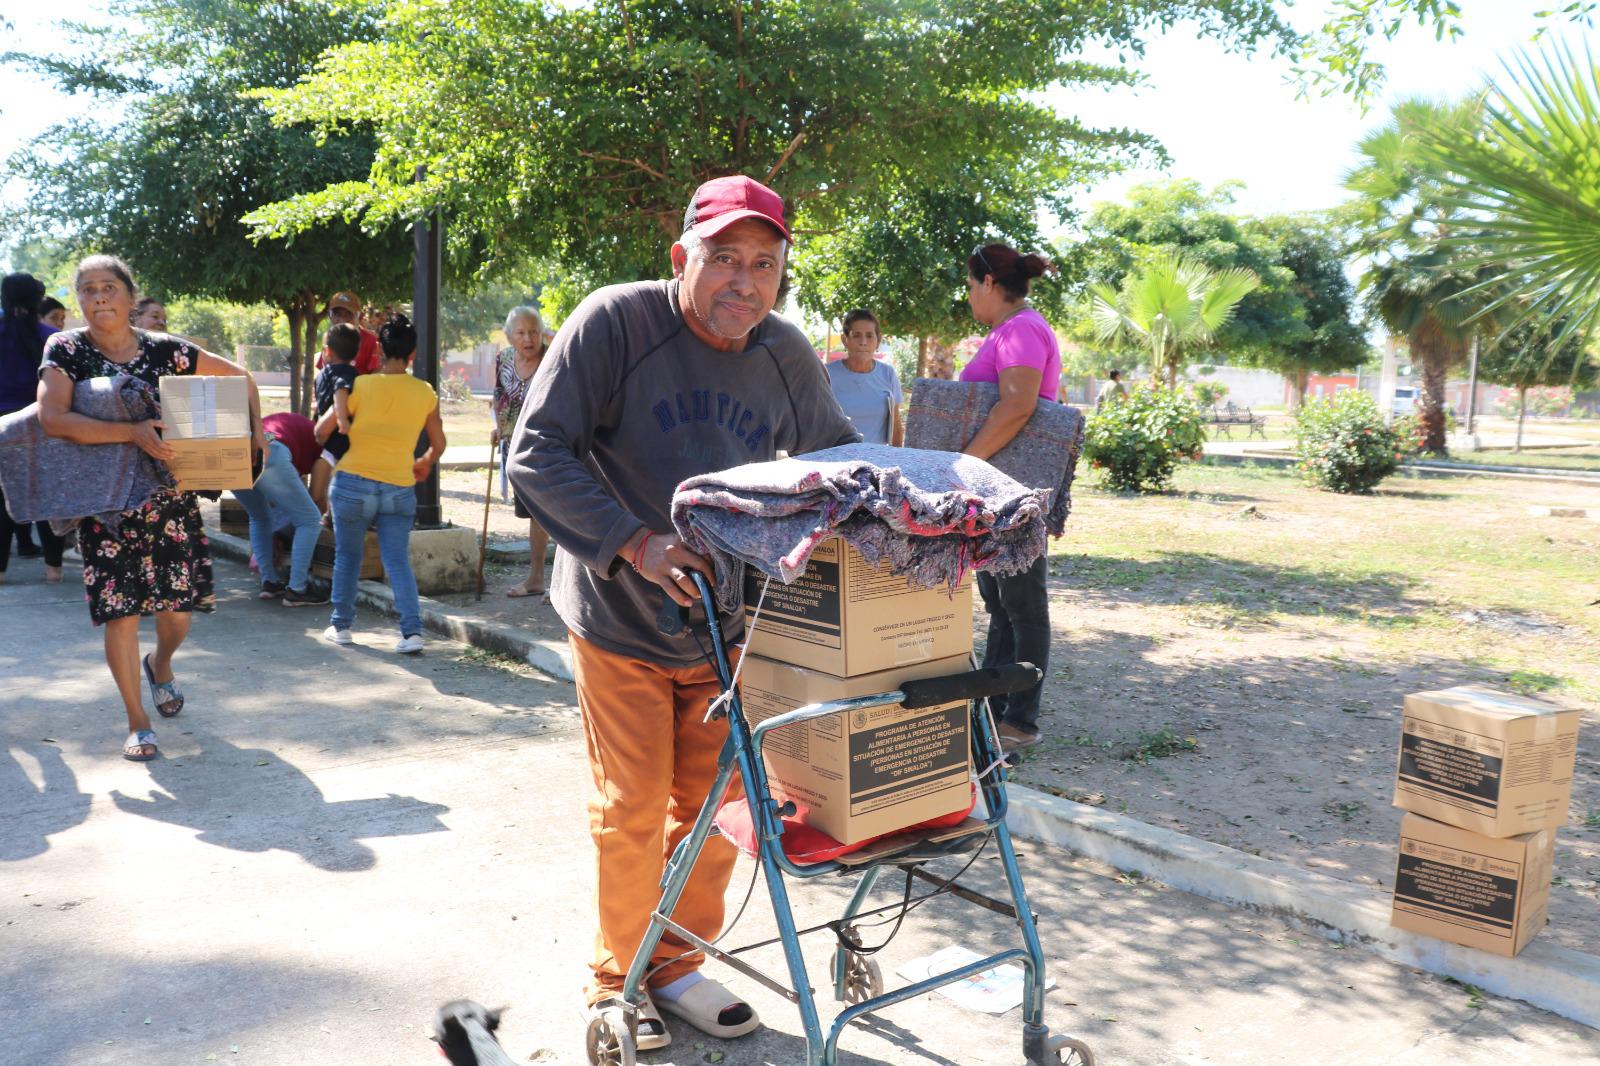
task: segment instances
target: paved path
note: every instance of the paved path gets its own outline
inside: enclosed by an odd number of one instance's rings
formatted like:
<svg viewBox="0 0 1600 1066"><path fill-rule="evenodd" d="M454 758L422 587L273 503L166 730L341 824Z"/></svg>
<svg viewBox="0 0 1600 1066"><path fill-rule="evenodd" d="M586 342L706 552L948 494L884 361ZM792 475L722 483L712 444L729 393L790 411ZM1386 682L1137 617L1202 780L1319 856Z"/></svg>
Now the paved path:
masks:
<svg viewBox="0 0 1600 1066"><path fill-rule="evenodd" d="M459 994L513 1006L502 1032L516 1062L581 1063L576 997L588 940L589 892L581 752L569 687L497 669L442 642L415 660L392 656L388 628L369 616L357 625L362 647L340 650L319 641L322 611L290 611L250 600L242 570L222 565L222 610L199 620L178 665L191 705L175 723L158 724L165 758L144 767L117 758L120 716L78 593L40 585L24 563L0 593L8 641L0 651L0 993L1 1061L36 1066L168 1066L216 1061L271 1066L439 1063L421 1035L435 1004ZM1162 887L1140 883L1036 845L1021 848L1058 988L1049 994L1048 1020L1093 1042L1103 1064L1600 1064L1600 1034L1508 1000L1476 1000L1465 989ZM910 1002L846 1036L845 1064L1016 1064L1020 1022L964 1012L936 998ZM750 990L769 1028L739 1045L681 1033L678 1044L645 1063L793 1064L801 1060L796 1013L775 995ZM920 909L884 956L887 968L953 942L986 949L1004 939L1004 924L981 910L942 900ZM843 885L800 889L802 921L834 916L842 905ZM769 936L771 919L759 884L735 943ZM826 943L812 939L813 981L825 974ZM741 897L751 867L741 863L731 895ZM764 967L779 967L771 949L757 954Z"/></svg>

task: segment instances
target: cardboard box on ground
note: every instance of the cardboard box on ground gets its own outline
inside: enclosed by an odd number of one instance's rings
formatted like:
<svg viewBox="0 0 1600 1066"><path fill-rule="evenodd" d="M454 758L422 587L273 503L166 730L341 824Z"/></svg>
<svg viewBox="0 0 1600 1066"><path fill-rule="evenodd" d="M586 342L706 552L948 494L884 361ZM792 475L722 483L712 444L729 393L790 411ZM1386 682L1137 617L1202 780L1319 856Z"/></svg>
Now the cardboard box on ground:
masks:
<svg viewBox="0 0 1600 1066"><path fill-rule="evenodd" d="M1552 828L1505 838L1489 837L1408 813L1402 820L1391 923L1398 928L1506 956L1518 954L1546 924L1556 833Z"/></svg>
<svg viewBox="0 0 1600 1066"><path fill-rule="evenodd" d="M1566 820L1574 770L1579 713L1536 700L1477 686L1465 686L1409 695L1405 698L1394 805L1410 812L1492 837L1507 837L1562 825Z"/></svg>
<svg viewBox="0 0 1600 1066"><path fill-rule="evenodd" d="M167 465L181 491L248 489L253 485L248 380L243 377L179 375L160 377L159 388L164 439L176 452Z"/></svg>
<svg viewBox="0 0 1600 1066"><path fill-rule="evenodd" d="M972 580L969 573L953 595L945 589L911 589L903 577L892 576L887 566L871 567L855 549L836 536L816 546L804 574L789 586L775 580L768 583L759 623L747 650L752 654L846 678L970 653L972 649ZM766 576L752 568L746 572L746 620L753 616Z"/></svg>
<svg viewBox="0 0 1600 1066"><path fill-rule="evenodd" d="M764 740L764 759L773 795L796 803L802 820L844 844L853 844L966 808L972 803L969 704L960 702L912 711L896 705L842 714L775 731ZM740 675L741 704L751 725L808 704L892 691L905 681L963 672L969 668L967 657L960 655L848 678L752 655L745 658Z"/></svg>
<svg viewBox="0 0 1600 1066"><path fill-rule="evenodd" d="M324 580L332 580L335 557L335 535L331 528L324 527L320 530L318 540L314 549L309 571L312 576ZM365 534L361 564L358 576L360 580L384 580L384 572L376 532L370 528Z"/></svg>

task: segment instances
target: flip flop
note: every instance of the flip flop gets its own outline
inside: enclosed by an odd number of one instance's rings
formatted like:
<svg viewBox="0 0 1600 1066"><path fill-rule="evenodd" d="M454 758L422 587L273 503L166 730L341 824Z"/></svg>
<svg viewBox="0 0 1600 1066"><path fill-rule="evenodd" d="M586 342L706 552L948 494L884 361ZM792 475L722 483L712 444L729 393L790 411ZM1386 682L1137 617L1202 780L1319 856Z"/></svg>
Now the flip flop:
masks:
<svg viewBox="0 0 1600 1066"><path fill-rule="evenodd" d="M708 1035L724 1039L732 1039L746 1035L761 1026L760 1019L751 1007L713 979L707 978L693 986L676 999L661 998L660 1009L674 1014ZM735 1014L744 1013L743 1020L725 1025L720 1019L725 1012ZM743 1008L742 1012L730 1011L730 1008Z"/></svg>
<svg viewBox="0 0 1600 1066"><path fill-rule="evenodd" d="M123 758L130 761L144 762L154 760L158 753L156 733L152 730L147 729L131 732L122 749ZM151 749L149 754L140 754L139 750L145 748Z"/></svg>
<svg viewBox="0 0 1600 1066"><path fill-rule="evenodd" d="M522 598L536 596L542 596L546 595L545 589L531 590L527 589L525 584L519 584L511 588L506 591L506 596L512 598Z"/></svg>
<svg viewBox="0 0 1600 1066"><path fill-rule="evenodd" d="M142 660L143 669L159 714L166 718L174 717L182 711L184 704L184 696L177 687L175 677L167 682L157 682L154 678L147 655Z"/></svg>

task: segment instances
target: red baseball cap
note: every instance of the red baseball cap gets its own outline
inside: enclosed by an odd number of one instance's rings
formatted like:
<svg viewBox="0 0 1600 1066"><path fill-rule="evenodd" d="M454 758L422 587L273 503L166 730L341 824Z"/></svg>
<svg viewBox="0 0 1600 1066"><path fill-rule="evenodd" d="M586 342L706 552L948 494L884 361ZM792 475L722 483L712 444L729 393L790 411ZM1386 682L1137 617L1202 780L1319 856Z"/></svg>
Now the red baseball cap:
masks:
<svg viewBox="0 0 1600 1066"><path fill-rule="evenodd" d="M782 198L768 187L748 177L736 175L714 179L703 183L695 192L685 213L684 232L704 238L713 237L738 221L749 218L756 218L775 226L786 240L793 241L785 222Z"/></svg>

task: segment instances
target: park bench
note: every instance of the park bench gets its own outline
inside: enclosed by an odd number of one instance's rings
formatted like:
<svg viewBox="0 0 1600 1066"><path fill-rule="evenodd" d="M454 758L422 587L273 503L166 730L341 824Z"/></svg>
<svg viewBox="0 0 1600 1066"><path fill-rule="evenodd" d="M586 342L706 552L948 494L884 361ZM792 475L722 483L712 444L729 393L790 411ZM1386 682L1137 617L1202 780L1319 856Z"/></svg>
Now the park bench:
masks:
<svg viewBox="0 0 1600 1066"><path fill-rule="evenodd" d="M1246 427L1248 440L1253 435L1265 440L1266 417L1253 415L1249 407L1240 408L1230 401L1219 406L1214 404L1206 423L1217 427L1223 436L1231 440L1231 429L1236 426Z"/></svg>

